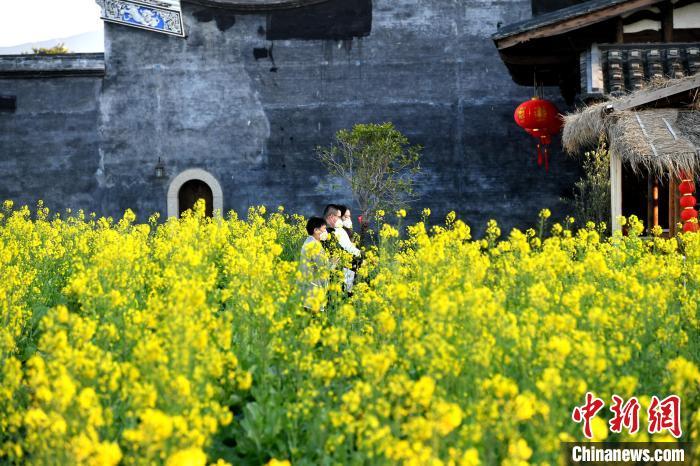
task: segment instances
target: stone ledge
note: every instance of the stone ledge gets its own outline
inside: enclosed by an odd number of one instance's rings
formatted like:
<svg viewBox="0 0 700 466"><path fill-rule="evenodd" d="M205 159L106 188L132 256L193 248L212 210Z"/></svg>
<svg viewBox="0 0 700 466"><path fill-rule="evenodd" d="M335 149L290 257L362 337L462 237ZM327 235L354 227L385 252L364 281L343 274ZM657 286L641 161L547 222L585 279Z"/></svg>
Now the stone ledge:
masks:
<svg viewBox="0 0 700 466"><path fill-rule="evenodd" d="M0 79L16 79L79 76L105 76L105 70L104 53L77 53L75 54L51 55L37 55L33 54L15 55L0 55Z"/></svg>

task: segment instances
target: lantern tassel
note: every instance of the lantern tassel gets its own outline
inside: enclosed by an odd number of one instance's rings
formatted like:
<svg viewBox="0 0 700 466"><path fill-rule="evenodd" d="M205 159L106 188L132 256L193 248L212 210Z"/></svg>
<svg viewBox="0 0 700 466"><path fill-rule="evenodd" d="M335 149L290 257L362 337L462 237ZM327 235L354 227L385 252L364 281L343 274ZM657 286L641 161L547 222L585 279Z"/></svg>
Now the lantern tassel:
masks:
<svg viewBox="0 0 700 466"><path fill-rule="evenodd" d="M544 149L544 156L545 166L545 170L548 171L549 164L548 162L549 156L549 152L547 146L545 146Z"/></svg>
<svg viewBox="0 0 700 466"><path fill-rule="evenodd" d="M538 166L541 166L543 157L541 149L541 144L538 143L537 146L537 156L538 156L537 160Z"/></svg>

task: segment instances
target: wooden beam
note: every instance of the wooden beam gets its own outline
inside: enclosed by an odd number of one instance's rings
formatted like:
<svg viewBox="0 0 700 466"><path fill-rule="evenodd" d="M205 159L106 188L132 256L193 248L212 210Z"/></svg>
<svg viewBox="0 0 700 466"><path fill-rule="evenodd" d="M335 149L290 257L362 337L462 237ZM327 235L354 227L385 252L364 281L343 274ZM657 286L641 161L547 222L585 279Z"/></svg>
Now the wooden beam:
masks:
<svg viewBox="0 0 700 466"><path fill-rule="evenodd" d="M504 63L516 65L553 65L577 63L578 61L576 57L573 58L563 54L552 56L541 56L511 55L501 54L501 57Z"/></svg>
<svg viewBox="0 0 700 466"><path fill-rule="evenodd" d="M677 83L669 86L658 89L646 91L637 91L629 98L621 101L613 105L613 109L617 111L627 110L688 91L700 87L700 74L696 74L691 77L684 79Z"/></svg>
<svg viewBox="0 0 700 466"><path fill-rule="evenodd" d="M562 19L552 24L548 24L534 29L502 38L496 40L497 48L504 49L530 40L559 35L568 32L616 17L622 14L651 6L659 2L661 0L631 0L627 2L614 5L591 12L585 13L575 17Z"/></svg>

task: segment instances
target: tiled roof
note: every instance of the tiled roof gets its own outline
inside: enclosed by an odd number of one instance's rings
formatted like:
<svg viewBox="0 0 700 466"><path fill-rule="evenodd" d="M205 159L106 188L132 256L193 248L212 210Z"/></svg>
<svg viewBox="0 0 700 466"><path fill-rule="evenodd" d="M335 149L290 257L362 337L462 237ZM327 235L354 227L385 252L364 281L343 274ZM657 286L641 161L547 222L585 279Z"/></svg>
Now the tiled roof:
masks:
<svg viewBox="0 0 700 466"><path fill-rule="evenodd" d="M633 91L641 89L645 81L670 77L674 79L696 74L700 69L700 44L608 44L600 46L603 75L606 93L620 93L626 91Z"/></svg>

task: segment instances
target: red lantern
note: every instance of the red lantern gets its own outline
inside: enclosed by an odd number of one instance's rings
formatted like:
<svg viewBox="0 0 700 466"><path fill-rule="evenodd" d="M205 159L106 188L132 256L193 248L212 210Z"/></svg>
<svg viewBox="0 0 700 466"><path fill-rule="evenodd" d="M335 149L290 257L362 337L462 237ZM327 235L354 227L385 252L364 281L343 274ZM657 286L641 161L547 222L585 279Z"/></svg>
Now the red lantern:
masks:
<svg viewBox="0 0 700 466"><path fill-rule="evenodd" d="M681 219L685 222L689 221L692 218L697 218L698 216L698 212L693 208L686 208L681 211Z"/></svg>
<svg viewBox="0 0 700 466"><path fill-rule="evenodd" d="M697 232L699 228L698 224L690 221L692 219L698 219L698 212L694 207L697 201L693 194L695 190L695 186L693 181L691 175L684 171L680 173L681 182L678 188L681 195L679 203L682 210L680 214L681 219L684 223L683 228L683 232Z"/></svg>
<svg viewBox="0 0 700 466"><path fill-rule="evenodd" d="M680 206L683 208L694 208L697 203L697 199L692 195L691 194L687 194L680 197Z"/></svg>
<svg viewBox="0 0 700 466"><path fill-rule="evenodd" d="M682 194L690 194L694 193L695 189L695 187L693 181L689 179L685 179L680 183L679 188L679 192ZM681 175L684 176L688 176L686 175Z"/></svg>
<svg viewBox="0 0 700 466"><path fill-rule="evenodd" d="M699 226L697 223L687 222L683 225L683 231L686 232L697 232L699 228Z"/></svg>
<svg viewBox="0 0 700 466"><path fill-rule="evenodd" d="M514 118L517 124L532 136L539 139L537 146L538 165L542 165L543 159L545 164L545 169L548 170L548 163L549 153L548 146L551 142L551 136L559 132L562 125L562 121L555 106L552 102L534 96L533 98L519 105L514 112Z"/></svg>

